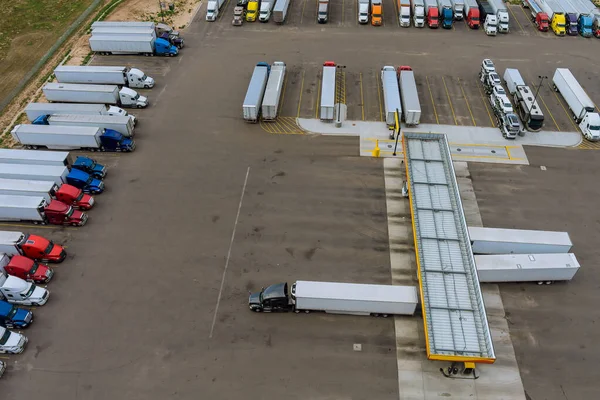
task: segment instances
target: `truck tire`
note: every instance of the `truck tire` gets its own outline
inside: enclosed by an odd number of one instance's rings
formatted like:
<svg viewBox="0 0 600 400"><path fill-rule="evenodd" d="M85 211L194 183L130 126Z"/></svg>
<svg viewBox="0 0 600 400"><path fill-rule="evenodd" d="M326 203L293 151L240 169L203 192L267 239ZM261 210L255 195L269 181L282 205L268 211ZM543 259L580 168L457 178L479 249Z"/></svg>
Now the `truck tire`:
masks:
<svg viewBox="0 0 600 400"><path fill-rule="evenodd" d="M261 311L263 310L259 308L255 308L251 310L257 313L263 312Z"/></svg>

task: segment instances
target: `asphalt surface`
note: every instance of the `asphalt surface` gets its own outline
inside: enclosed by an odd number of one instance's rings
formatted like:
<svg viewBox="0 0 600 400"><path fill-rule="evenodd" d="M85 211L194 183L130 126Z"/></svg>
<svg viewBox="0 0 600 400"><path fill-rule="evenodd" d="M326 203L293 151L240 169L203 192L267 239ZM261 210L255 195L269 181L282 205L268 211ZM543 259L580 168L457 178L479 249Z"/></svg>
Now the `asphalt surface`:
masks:
<svg viewBox="0 0 600 400"><path fill-rule="evenodd" d="M474 121L485 121L485 102L478 96L477 75L481 59L491 56L500 70L515 66L529 79L544 74L550 76L556 66L569 66L594 98L598 88L596 39L560 38L523 31L491 38L461 26L449 31L396 27L395 21L382 27L358 26L347 12L343 22L319 26L308 18L300 23L295 3L288 26L253 23L237 28L230 26L231 4L227 4L221 21L206 23L203 8L185 34L186 46L175 60L152 57L95 57L93 64L130 64L155 77L158 86L148 91L151 107L139 112L136 153L98 157L110 166L106 193L101 194L85 228L48 229L13 226L2 229L36 231L68 244L69 260L59 266L48 305L36 310L36 321L26 333L31 343L23 355L7 357L10 368L2 383L2 394L11 399L120 398L142 399L189 398L199 394L213 398L312 398L387 399L399 397L394 333L392 320L348 316L277 314L252 314L247 308L247 292L276 282L306 279L372 283L391 282L382 162L358 157L358 139L272 134L297 132L243 123L240 106L255 62L285 60L290 70L281 110L284 117L311 116L316 110L320 66L328 59L345 66L346 94L349 116L376 120L380 109L377 76L382 65L410 65L416 71L424 97L431 87L433 102L426 118L467 124L471 119L466 104L454 107L455 97L473 98ZM546 315L535 312L520 320L514 304L507 300L526 388L533 398L562 398L560 392L549 392L555 383L581 394L594 389L592 357L563 357L558 371L548 351L560 348L564 355L587 351L563 338L574 336L567 324L552 327L564 335L549 335L535 343L518 339L518 332L541 329ZM580 206L566 222L572 224L575 242L579 225L590 222L596 200L588 172L596 152L555 150L547 164L575 166L587 158L590 164L572 171L581 180ZM554 320L580 317L574 322L584 336L594 319L578 313L582 304L567 304L554 290L574 291L569 285L526 287L524 293L544 291ZM547 196L531 204L544 224L559 220L549 214L568 212L567 201L553 202L557 195L575 197L567 186L557 187L549 172L534 179L548 179ZM521 208L520 192L504 193L505 182L482 189L496 207L484 211L484 223L489 212L504 220L508 211L530 218ZM559 102L552 113L564 113L557 126L568 128L570 121ZM540 185L529 178L522 183L532 190ZM501 204L491 193L505 194L506 202ZM542 87L541 95L550 100L554 93ZM305 1L307 16L313 3ZM505 168L494 163L493 172Z"/></svg>

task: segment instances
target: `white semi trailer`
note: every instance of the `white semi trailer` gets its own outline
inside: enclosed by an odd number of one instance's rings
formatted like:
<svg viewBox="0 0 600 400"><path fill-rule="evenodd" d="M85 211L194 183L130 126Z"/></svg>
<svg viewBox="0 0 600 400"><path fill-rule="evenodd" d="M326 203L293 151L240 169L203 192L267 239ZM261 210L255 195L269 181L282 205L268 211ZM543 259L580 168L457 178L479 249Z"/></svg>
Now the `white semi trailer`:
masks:
<svg viewBox="0 0 600 400"><path fill-rule="evenodd" d="M384 66L381 71L381 80L383 92L385 117L385 121L388 127L395 127L395 114L397 110L400 118L402 114L402 107L400 99L400 95L397 75L396 70L393 66Z"/></svg>
<svg viewBox="0 0 600 400"><path fill-rule="evenodd" d="M303 312L318 311L335 314L370 315L376 316L403 315L413 315L418 303L417 289L412 286L405 286L362 284L329 282L297 281L289 287L287 283L280 283L264 288L259 292L249 295L249 309L256 312L275 312L288 311Z"/></svg>
<svg viewBox="0 0 600 400"><path fill-rule="evenodd" d="M549 283L555 281L571 281L581 266L573 253L565 253L563 254L519 254L497 255L475 255L475 261L478 273L479 281L483 283L508 282L528 282Z"/></svg>
<svg viewBox="0 0 600 400"><path fill-rule="evenodd" d="M474 254L530 254L553 253L567 253L571 250L572 244L568 232L544 231L512 229L489 228L485 227L468 227L472 246L472 250Z"/></svg>

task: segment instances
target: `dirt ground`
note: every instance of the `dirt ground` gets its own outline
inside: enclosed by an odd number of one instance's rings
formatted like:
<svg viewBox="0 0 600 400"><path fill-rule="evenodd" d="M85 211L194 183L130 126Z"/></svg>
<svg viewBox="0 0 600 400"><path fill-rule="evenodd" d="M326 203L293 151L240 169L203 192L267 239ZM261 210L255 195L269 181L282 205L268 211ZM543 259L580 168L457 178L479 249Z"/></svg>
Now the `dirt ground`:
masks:
<svg viewBox="0 0 600 400"><path fill-rule="evenodd" d="M81 65L89 54L90 50L88 42L89 36L86 32L81 32L72 37L63 45L62 50L57 52L40 71L27 87L17 96L0 117L0 132L6 134L8 129L17 123L24 122L20 116L23 108L29 101L45 101L41 92L41 87L44 82L40 82L41 77L49 75L54 67L65 58L67 49L71 49L66 65ZM121 21L126 20L143 21L148 20L163 21L159 14L160 8L157 0L125 0L104 19L110 21ZM164 10L168 9L169 3L173 3L175 7L173 13L167 12L164 18L165 22L173 26L177 29L182 29L189 24L200 0L179 0L181 1L163 2ZM11 141L7 139L1 142L3 146L12 146Z"/></svg>

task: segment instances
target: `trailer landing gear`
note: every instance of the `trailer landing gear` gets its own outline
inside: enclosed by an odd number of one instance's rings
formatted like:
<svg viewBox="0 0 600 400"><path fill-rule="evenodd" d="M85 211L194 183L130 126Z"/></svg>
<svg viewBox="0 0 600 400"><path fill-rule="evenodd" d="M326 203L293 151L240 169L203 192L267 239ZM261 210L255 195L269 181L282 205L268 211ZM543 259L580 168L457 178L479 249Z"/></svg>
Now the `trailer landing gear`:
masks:
<svg viewBox="0 0 600 400"><path fill-rule="evenodd" d="M453 362L447 369L441 368L439 369L445 377L455 379L478 379L479 377L476 372L475 367L475 363L471 362L463 362L465 363L457 362Z"/></svg>

